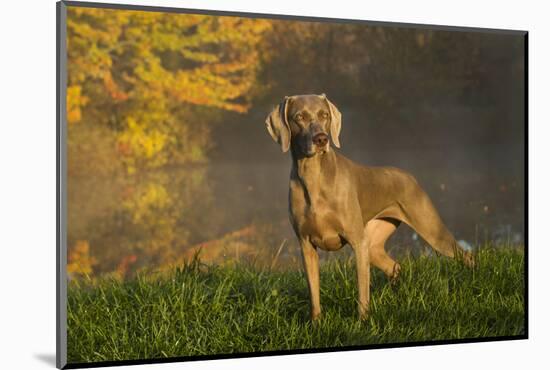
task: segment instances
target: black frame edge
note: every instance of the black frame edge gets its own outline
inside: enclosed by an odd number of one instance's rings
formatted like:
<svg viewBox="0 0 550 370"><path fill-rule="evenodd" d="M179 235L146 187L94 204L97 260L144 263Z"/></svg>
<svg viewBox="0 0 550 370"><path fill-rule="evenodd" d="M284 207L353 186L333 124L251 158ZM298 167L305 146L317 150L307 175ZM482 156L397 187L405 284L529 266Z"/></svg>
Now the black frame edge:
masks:
<svg viewBox="0 0 550 370"><path fill-rule="evenodd" d="M524 254L524 269L523 273L524 279L524 303L525 325L525 337L529 339L529 240L529 157L529 32L525 32L524 39L524 63L523 67L524 77L524 105L523 109L525 114L524 121L525 132L524 135L525 145L524 149L525 153L524 158L524 165L523 163L525 174L524 195L525 197L523 202L525 215L524 236L525 249Z"/></svg>

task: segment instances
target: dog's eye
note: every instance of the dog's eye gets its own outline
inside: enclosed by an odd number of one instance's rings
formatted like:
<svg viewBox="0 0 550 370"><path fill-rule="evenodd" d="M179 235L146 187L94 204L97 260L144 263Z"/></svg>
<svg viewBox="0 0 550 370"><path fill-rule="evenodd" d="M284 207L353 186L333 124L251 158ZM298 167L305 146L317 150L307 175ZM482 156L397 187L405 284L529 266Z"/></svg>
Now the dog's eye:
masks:
<svg viewBox="0 0 550 370"><path fill-rule="evenodd" d="M322 118L326 118L325 119L329 117L329 114L326 112L324 112L321 114Z"/></svg>

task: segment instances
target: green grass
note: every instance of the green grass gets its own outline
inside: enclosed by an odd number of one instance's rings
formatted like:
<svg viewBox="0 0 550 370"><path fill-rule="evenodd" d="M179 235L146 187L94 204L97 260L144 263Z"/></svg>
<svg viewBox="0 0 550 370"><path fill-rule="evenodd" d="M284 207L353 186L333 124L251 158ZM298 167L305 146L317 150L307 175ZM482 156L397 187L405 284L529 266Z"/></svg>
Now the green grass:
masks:
<svg viewBox="0 0 550 370"><path fill-rule="evenodd" d="M402 274L397 285L390 285L380 271L372 270L370 316L364 323L358 320L356 299L357 295L354 261L333 261L321 267L321 298L323 317L318 323L310 323L307 285L301 271L258 271L250 266L210 267L194 263L155 279L140 276L130 281L104 280L70 282L68 298L68 359L70 363L220 354L291 349L299 349L436 340L524 335L524 256L521 249L503 248L494 249L486 248L478 252L476 269L471 270L449 258L419 257L402 260Z"/></svg>

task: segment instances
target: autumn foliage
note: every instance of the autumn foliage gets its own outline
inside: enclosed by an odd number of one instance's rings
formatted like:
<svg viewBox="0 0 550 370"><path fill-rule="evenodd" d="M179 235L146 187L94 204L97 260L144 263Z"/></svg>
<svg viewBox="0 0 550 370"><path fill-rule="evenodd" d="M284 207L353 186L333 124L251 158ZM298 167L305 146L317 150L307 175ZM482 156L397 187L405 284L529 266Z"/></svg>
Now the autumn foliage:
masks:
<svg viewBox="0 0 550 370"><path fill-rule="evenodd" d="M81 233L73 226L69 239L70 249L68 269L74 277L90 274L98 263L93 254L100 257L100 269L114 271L122 277L138 258L148 264L172 259L175 244L185 243L189 223L179 223L177 218L190 212L193 202L192 188L207 191L200 173L188 174L181 185L190 196L172 199L165 185L176 180L156 177L126 177L121 186L123 192L106 195L93 185L97 176L112 176L136 174L166 165L201 163L206 161L210 138L207 120L217 111L246 112L250 106L250 90L255 81L259 59L258 44L271 26L270 21L245 18L69 7L67 20L68 79L67 102L70 198L73 193L84 207L69 207L70 225L77 225L88 209L96 213L93 202L96 196L103 213L114 215L112 219L103 217ZM108 227L119 224L119 232L113 234ZM205 192L200 199L209 198Z"/></svg>
<svg viewBox="0 0 550 370"><path fill-rule="evenodd" d="M255 80L258 58L257 45L265 31L271 27L270 21L232 17L215 17L211 16L71 7L68 13L68 86L67 93L68 121L70 125L82 123L107 126L116 134L117 149L128 171L133 172L143 167L158 167L175 158L181 162L205 160L204 145L206 130L198 131L201 140L193 140L197 131L189 129L193 119L192 106L203 106L244 113L251 105L247 93Z"/></svg>
<svg viewBox="0 0 550 370"><path fill-rule="evenodd" d="M90 247L88 241L78 240L69 250L67 268L68 274L73 277L84 276L92 274L94 265L96 265L97 261L94 257L90 256Z"/></svg>

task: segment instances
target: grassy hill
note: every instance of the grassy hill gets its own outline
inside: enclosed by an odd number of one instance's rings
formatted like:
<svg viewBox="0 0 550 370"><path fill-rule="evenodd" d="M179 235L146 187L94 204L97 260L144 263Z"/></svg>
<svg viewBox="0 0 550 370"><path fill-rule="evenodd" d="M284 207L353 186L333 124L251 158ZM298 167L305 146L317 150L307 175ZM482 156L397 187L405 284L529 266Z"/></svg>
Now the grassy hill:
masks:
<svg viewBox="0 0 550 370"><path fill-rule="evenodd" d="M204 265L197 261L157 277L142 275L131 280L99 279L87 281L73 281L69 284L68 303L68 361L73 363L283 350L440 340L523 335L525 330L524 311L524 255L522 249L501 247L493 248L481 248L477 258L477 267L471 270L451 259L432 257L409 257L402 261L402 274L397 285L390 285L381 272L373 269L371 289L370 317L364 322L358 320L356 279L354 261L332 261L321 266L321 299L323 318L317 323L310 323L307 284L301 271L260 271L246 264L220 267Z"/></svg>

